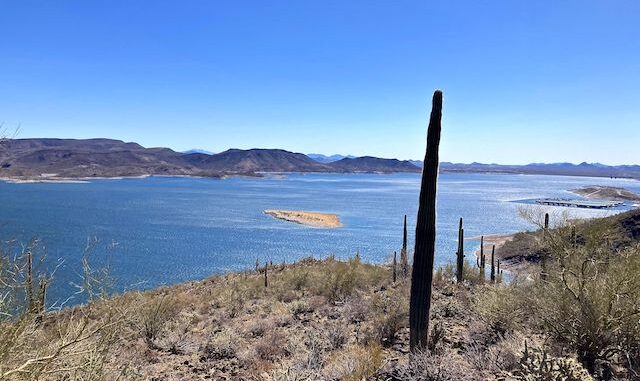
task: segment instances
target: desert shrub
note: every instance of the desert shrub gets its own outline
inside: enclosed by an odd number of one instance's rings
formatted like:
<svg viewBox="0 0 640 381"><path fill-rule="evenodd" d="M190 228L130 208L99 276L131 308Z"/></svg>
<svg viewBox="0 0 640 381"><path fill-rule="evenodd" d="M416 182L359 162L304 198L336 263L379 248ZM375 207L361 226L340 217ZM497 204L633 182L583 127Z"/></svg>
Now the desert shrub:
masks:
<svg viewBox="0 0 640 381"><path fill-rule="evenodd" d="M350 298L348 302L345 305L345 315L351 323L359 323L365 321L371 313L371 306L368 300L364 298Z"/></svg>
<svg viewBox="0 0 640 381"><path fill-rule="evenodd" d="M260 319L252 324L249 328L249 333L254 337L261 337L268 331L270 324L264 319Z"/></svg>
<svg viewBox="0 0 640 381"><path fill-rule="evenodd" d="M324 332L326 339L329 344L331 350L341 349L347 342L349 337L348 333L342 325L338 324L332 324L325 327Z"/></svg>
<svg viewBox="0 0 640 381"><path fill-rule="evenodd" d="M130 318L130 308L115 302L108 305L100 300L106 295L100 292L93 297L86 288L81 288L82 297L93 302L81 308L73 308L50 315L46 310L44 289L40 286L44 280L46 285L53 280L41 270L40 247L37 240L23 247L14 241L0 243L0 380L45 379L54 375L60 379L71 380L106 380L119 378L125 372L109 364L108 352L121 339L125 324ZM99 290L94 271L85 271L89 266L88 256L83 259L84 271L80 274L82 284L91 286L93 290ZM120 363L122 369L126 368L123 359Z"/></svg>
<svg viewBox="0 0 640 381"><path fill-rule="evenodd" d="M356 268L357 264L353 262L346 263L344 262L334 262L334 266L328 266L323 270L321 284L320 295L325 296L329 302L333 303L352 294L356 288L359 280Z"/></svg>
<svg viewBox="0 0 640 381"><path fill-rule="evenodd" d="M237 316L241 313L244 308L246 301L245 291L241 285L236 280L230 284L224 287L221 291L219 295L218 300L219 305L223 307L227 312L229 317L233 318Z"/></svg>
<svg viewBox="0 0 640 381"><path fill-rule="evenodd" d="M200 354L200 362L216 361L235 358L238 351L237 344L237 338L228 334L222 334L209 341L199 350Z"/></svg>
<svg viewBox="0 0 640 381"><path fill-rule="evenodd" d="M491 374L499 374L512 371L518 366L522 352L521 348L524 341L523 337L519 334L511 334L501 338L496 342L490 342L493 340L486 340L484 336L480 336L480 340L472 340L465 349L463 355L471 366L479 372L487 372Z"/></svg>
<svg viewBox="0 0 640 381"><path fill-rule="evenodd" d="M289 307L291 314L295 317L305 313L313 312L313 309L309 304L307 300L297 300L291 303L290 303Z"/></svg>
<svg viewBox="0 0 640 381"><path fill-rule="evenodd" d="M428 352L418 352L410 355L409 361L398 366L385 374L382 379L392 379L398 381L468 381L480 379L477 374L464 358L456 353L451 352L439 354L435 354Z"/></svg>
<svg viewBox="0 0 640 381"><path fill-rule="evenodd" d="M156 296L145 295L142 297L148 300L142 300L142 305L138 308L137 324L140 330L142 336L149 347L156 347L155 341L160 338L165 331L166 326L175 319L179 308L178 303L175 297L170 295L162 295Z"/></svg>
<svg viewBox="0 0 640 381"><path fill-rule="evenodd" d="M528 309L522 295L525 290L515 287L506 287L499 285L487 285L476 290L472 304L474 310L482 321L486 324L488 328L500 336L512 331L517 328L522 326L523 322L527 315Z"/></svg>
<svg viewBox="0 0 640 381"><path fill-rule="evenodd" d="M292 290L298 291L302 290L307 287L309 280L309 270L306 268L298 268L292 270L289 279L289 283Z"/></svg>
<svg viewBox="0 0 640 381"><path fill-rule="evenodd" d="M433 287L438 288L442 288L454 282L455 282L455 266L450 263L443 266L438 267L434 274L433 279Z"/></svg>
<svg viewBox="0 0 640 381"><path fill-rule="evenodd" d="M518 365L518 369L514 371L511 375L516 381L589 381L593 379L586 370L578 362L573 359L567 358L559 358L551 356L545 351L540 349L525 347Z"/></svg>
<svg viewBox="0 0 640 381"><path fill-rule="evenodd" d="M388 347L394 344L397 332L402 328L408 326L408 315L409 311L408 298L405 288L391 290L386 293L379 293L374 296L371 305L372 313L373 317L372 322L372 331L373 339L383 346Z"/></svg>
<svg viewBox="0 0 640 381"><path fill-rule="evenodd" d="M258 358L262 360L273 361L290 355L287 339L285 335L277 331L273 331L263 337L254 345L254 349Z"/></svg>
<svg viewBox="0 0 640 381"><path fill-rule="evenodd" d="M620 363L627 352L633 349L634 343L640 342L640 283L640 251L637 247L611 254L609 247L598 246L566 249L560 252L554 251L556 255L556 264L550 269L548 280L537 282L535 296L531 303L537 307L537 317L544 328L554 340L576 352L579 360L593 375L596 371L609 369L612 363Z"/></svg>
<svg viewBox="0 0 640 381"><path fill-rule="evenodd" d="M540 252L546 256L545 275L538 269L525 281L507 288L525 302L519 303L509 297L509 290L502 293L508 302L500 301L494 296L477 298L489 305L501 304L507 308L487 309L492 313L482 315L502 325L511 318L509 310L518 311L516 316L528 316L528 325L545 333L553 347L575 353L578 360L593 375L599 374L605 379L621 366L632 374L635 365L631 359L640 337L640 276L640 247L630 245L630 241L619 238L621 231L608 220L591 221L572 226L575 222L566 220L544 234L540 230L526 236L515 236L513 245L520 245L519 241L527 241L525 256L529 255L539 259ZM482 303L478 303L479 311L483 311Z"/></svg>
<svg viewBox="0 0 640 381"><path fill-rule="evenodd" d="M321 379L336 379L344 381L358 381L371 379L379 370L382 365L384 356L382 349L379 345L375 344L364 346L349 346L340 351L335 352L328 361L329 365L325 369L325 376Z"/></svg>
<svg viewBox="0 0 640 381"><path fill-rule="evenodd" d="M314 371L320 370L324 366L325 344L325 340L316 330L307 330L305 333L305 340L304 342L307 356L306 354L302 368Z"/></svg>

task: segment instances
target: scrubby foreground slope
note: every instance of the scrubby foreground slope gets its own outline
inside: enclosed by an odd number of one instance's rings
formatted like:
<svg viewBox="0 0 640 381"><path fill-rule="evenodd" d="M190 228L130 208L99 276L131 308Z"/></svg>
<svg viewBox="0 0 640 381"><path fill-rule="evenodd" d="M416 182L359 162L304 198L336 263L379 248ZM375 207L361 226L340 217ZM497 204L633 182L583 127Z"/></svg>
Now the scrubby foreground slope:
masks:
<svg viewBox="0 0 640 381"><path fill-rule="evenodd" d="M534 249L547 255L545 275L534 265L528 273L514 274L511 284L493 283L483 278L475 267L466 264L463 284L455 284L455 276L449 267L435 273L429 351L409 355L408 318L409 282L397 271L397 281L393 283L392 267L363 264L357 257L347 262L306 260L292 265L270 265L267 272L257 264L257 271L219 276L202 281L141 293L130 293L55 313L42 313L36 308L16 320L6 320L0 326L0 371L6 380L40 379L45 380L198 380L202 379L265 380L539 380L640 379L640 251L635 240L622 239L615 248L611 242L621 233L602 223L570 224L548 231Z"/></svg>

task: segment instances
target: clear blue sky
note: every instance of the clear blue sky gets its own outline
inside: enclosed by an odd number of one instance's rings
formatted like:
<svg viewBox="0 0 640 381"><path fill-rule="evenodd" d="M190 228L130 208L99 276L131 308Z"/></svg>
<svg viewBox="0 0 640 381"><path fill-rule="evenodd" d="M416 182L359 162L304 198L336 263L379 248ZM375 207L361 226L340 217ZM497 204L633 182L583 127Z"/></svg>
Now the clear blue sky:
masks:
<svg viewBox="0 0 640 381"><path fill-rule="evenodd" d="M444 90L445 98L441 158L446 161L516 163L551 161L622 163L640 163L640 0L381 1L309 0L285 1L64 1L0 0L0 119L9 129L21 123L20 137L108 137L179 150L198 148L219 151L229 148L282 148L299 152L366 154L407 159L422 158L431 93L436 87Z"/></svg>

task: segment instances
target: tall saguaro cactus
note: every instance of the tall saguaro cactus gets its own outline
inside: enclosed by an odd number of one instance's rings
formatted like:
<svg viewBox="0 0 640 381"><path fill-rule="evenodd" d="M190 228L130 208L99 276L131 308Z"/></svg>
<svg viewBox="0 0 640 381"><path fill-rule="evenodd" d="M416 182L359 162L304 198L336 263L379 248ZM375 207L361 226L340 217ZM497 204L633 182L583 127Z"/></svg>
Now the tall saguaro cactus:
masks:
<svg viewBox="0 0 640 381"><path fill-rule="evenodd" d="M464 237L463 218L460 218L459 222L458 237L458 250L456 254L457 258L456 275L457 283L461 283L463 280L464 253Z"/></svg>
<svg viewBox="0 0 640 381"><path fill-rule="evenodd" d="M408 277L409 267L408 263L407 244L407 215L404 215L404 222L403 239L403 243L401 252L400 257L401 267L402 271L402 275L404 278Z"/></svg>
<svg viewBox="0 0 640 381"><path fill-rule="evenodd" d="M438 155L441 130L442 104L442 91L436 90L433 95L431 112L427 136L427 145L423 168L416 228L414 257L411 284L410 307L410 346L411 350L427 348L427 343L429 323L429 313L431 304L433 272L435 252L436 226L436 202L437 182L439 159Z"/></svg>

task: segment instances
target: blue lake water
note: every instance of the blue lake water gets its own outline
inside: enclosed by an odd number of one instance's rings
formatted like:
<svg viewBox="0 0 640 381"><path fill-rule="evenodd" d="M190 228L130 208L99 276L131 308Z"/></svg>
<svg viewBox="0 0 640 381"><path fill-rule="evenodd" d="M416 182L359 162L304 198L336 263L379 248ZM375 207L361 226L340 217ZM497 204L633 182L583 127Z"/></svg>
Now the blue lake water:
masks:
<svg viewBox="0 0 640 381"><path fill-rule="evenodd" d="M39 238L46 250L46 267L59 266L50 294L50 300L61 300L74 293L73 281L78 283L81 257L88 238L95 237L100 241L92 253L94 266L109 266L116 290L140 289L203 278L213 274L253 267L256 257L278 263L308 256L322 257L333 254L341 258L351 257L358 251L365 262L386 262L401 245L403 215L408 214L410 242L412 247L420 179L418 174L293 174L261 178L234 178L223 180L188 178L156 178L94 181L81 184L22 184L0 183L0 238L27 242L32 238ZM585 185L621 186L640 193L640 182L630 180L576 177L485 174L444 174L439 177L437 264L443 264L455 258L458 217L464 217L466 236L496 233L508 233L532 228L518 216L522 204L512 201L542 197L578 197L566 191ZM345 227L338 229L311 228L275 219L263 214L264 209L295 209L338 213ZM617 212L538 206L542 211L567 212L576 217L597 217Z"/></svg>

